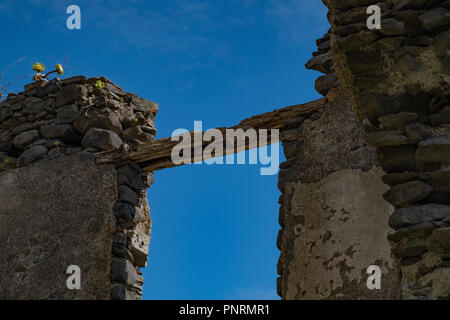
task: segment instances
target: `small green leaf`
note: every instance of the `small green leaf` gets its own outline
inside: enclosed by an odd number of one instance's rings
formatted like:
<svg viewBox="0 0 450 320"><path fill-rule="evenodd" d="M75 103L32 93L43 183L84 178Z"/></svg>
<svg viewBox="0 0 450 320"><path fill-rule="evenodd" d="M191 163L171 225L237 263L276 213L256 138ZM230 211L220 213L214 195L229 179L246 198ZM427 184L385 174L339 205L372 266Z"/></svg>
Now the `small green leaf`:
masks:
<svg viewBox="0 0 450 320"><path fill-rule="evenodd" d="M99 80L97 80L95 84L96 89L97 88L100 88L101 89L105 87L105 85L103 81Z"/></svg>

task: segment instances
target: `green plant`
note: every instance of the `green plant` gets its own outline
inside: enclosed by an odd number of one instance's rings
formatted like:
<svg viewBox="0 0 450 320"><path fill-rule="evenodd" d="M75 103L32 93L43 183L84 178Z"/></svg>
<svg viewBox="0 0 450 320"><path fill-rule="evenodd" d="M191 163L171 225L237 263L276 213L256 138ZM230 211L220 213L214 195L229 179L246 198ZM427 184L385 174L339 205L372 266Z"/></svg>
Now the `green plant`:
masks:
<svg viewBox="0 0 450 320"><path fill-rule="evenodd" d="M97 80L95 84L95 88L101 89L105 87L105 83L103 81L99 80Z"/></svg>
<svg viewBox="0 0 450 320"><path fill-rule="evenodd" d="M59 75L63 75L64 71L63 66L60 64L56 64L55 66L55 70L53 70L45 74L42 74L42 73L45 69L45 65L42 64L38 62L37 62L33 64L32 68L36 73L36 74L33 78L33 80L37 81L45 79L48 76L53 73L57 73Z"/></svg>

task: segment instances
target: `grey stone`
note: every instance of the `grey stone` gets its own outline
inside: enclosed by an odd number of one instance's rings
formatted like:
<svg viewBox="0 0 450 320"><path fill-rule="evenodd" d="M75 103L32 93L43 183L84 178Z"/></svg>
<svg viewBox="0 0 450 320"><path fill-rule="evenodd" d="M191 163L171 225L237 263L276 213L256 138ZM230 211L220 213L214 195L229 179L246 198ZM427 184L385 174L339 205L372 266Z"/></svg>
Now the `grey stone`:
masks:
<svg viewBox="0 0 450 320"><path fill-rule="evenodd" d="M9 107L8 105L4 104L1 106L0 107L0 122L4 122L2 121L6 120L11 117L13 112L12 111Z"/></svg>
<svg viewBox="0 0 450 320"><path fill-rule="evenodd" d="M80 101L83 98L87 96L87 90L84 86L76 84L71 84L62 88L59 92L56 99L55 103L55 107L57 107L67 105L72 103L76 101Z"/></svg>
<svg viewBox="0 0 450 320"><path fill-rule="evenodd" d="M129 239L127 235L124 233L120 233L118 232L114 234L114 238L113 242L116 244L121 245L127 247L128 247L129 243Z"/></svg>
<svg viewBox="0 0 450 320"><path fill-rule="evenodd" d="M52 139L57 138L67 142L74 142L79 140L79 134L75 131L71 125L65 124L50 124L45 126L41 127L41 133L43 137Z"/></svg>
<svg viewBox="0 0 450 320"><path fill-rule="evenodd" d="M380 163L384 170L388 173L400 172L409 171L415 171L416 167L415 155L416 153L416 146L405 145L407 146L389 147L384 147L379 149L379 157Z"/></svg>
<svg viewBox="0 0 450 320"><path fill-rule="evenodd" d="M438 170L427 174L429 183L438 185L442 186L446 186L450 187L450 171L448 170Z"/></svg>
<svg viewBox="0 0 450 320"><path fill-rule="evenodd" d="M121 167L117 170L118 178L118 184L121 185L125 185L131 188L136 191L139 191L143 186L142 180L140 175L139 174L132 166L127 165L122 167Z"/></svg>
<svg viewBox="0 0 450 320"><path fill-rule="evenodd" d="M393 249L393 253L394 253L396 257L400 258L415 257L420 257L423 253L427 251L427 248L424 246L417 245L414 245L410 246L399 246ZM398 235L394 236L395 235L391 235L390 237L394 237L396 240Z"/></svg>
<svg viewBox="0 0 450 320"><path fill-rule="evenodd" d="M128 286L132 286L136 282L137 276L136 271L132 263L127 260L122 258L112 257L111 260L111 281L114 283L121 283Z"/></svg>
<svg viewBox="0 0 450 320"><path fill-rule="evenodd" d="M117 115L109 109L104 109L102 110L95 110L88 113L81 113L76 119L73 124L76 130L81 133L85 133L89 128L94 127L112 131L120 135L122 131L122 126Z"/></svg>
<svg viewBox="0 0 450 320"><path fill-rule="evenodd" d="M135 215L135 208L131 205L129 203L121 202L119 201L114 204L113 211L115 216L118 221L118 224L123 226L126 227L131 227L136 225L136 221L134 221Z"/></svg>
<svg viewBox="0 0 450 320"><path fill-rule="evenodd" d="M45 111L42 111L35 115L35 120L38 120L43 119L49 114Z"/></svg>
<svg viewBox="0 0 450 320"><path fill-rule="evenodd" d="M142 173L141 175L143 182L145 188L149 188L153 183L154 181L153 173Z"/></svg>
<svg viewBox="0 0 450 320"><path fill-rule="evenodd" d="M94 128L89 129L82 139L82 146L85 148L92 147L96 147L106 151L109 151L118 148L122 145L122 141L118 135L115 132L107 130L92 127Z"/></svg>
<svg viewBox="0 0 450 320"><path fill-rule="evenodd" d="M331 68L333 65L332 55L331 52L328 52L323 54L316 56L307 62L305 66L308 69L310 69L318 71L327 74L331 73Z"/></svg>
<svg viewBox="0 0 450 320"><path fill-rule="evenodd" d="M32 162L40 160L47 154L47 148L41 145L37 145L30 148L23 152L19 158L18 159L18 165L21 166L25 166Z"/></svg>
<svg viewBox="0 0 450 320"><path fill-rule="evenodd" d="M450 227L444 227L446 228L435 229L429 239L429 241L431 245L435 250L443 252L448 252L450 249Z"/></svg>
<svg viewBox="0 0 450 320"><path fill-rule="evenodd" d="M67 149L66 147L65 154L69 155L77 153L82 151L83 149L80 147L68 147Z"/></svg>
<svg viewBox="0 0 450 320"><path fill-rule="evenodd" d="M139 199L137 194L130 188L124 185L119 185L118 189L119 193L119 200L124 201L122 202L127 202L133 205L137 205L139 203Z"/></svg>
<svg viewBox="0 0 450 320"><path fill-rule="evenodd" d="M393 233L388 235L388 239L392 241L397 242L405 238L412 239L421 238L429 236L436 227L433 223L425 221L427 222L421 222L417 224L398 229L397 231Z"/></svg>
<svg viewBox="0 0 450 320"><path fill-rule="evenodd" d="M419 205L403 208L398 209L390 216L389 220L389 224L393 229L397 229L416 224L426 221L430 222L443 220L450 217L450 206L438 204L432 204Z"/></svg>
<svg viewBox="0 0 450 320"><path fill-rule="evenodd" d="M387 37L379 40L375 43L381 50L386 51L396 51L403 43L405 39L405 37Z"/></svg>
<svg viewBox="0 0 450 320"><path fill-rule="evenodd" d="M0 151L9 151L9 149L11 142L12 136L10 132L0 132Z"/></svg>
<svg viewBox="0 0 450 320"><path fill-rule="evenodd" d="M125 96L127 93L125 91L118 87L110 83L105 83L105 88L108 90L112 93L120 97L121 96Z"/></svg>
<svg viewBox="0 0 450 320"><path fill-rule="evenodd" d="M113 131L119 135L122 131L122 126L117 115L109 109L105 109L102 113L97 119L93 121L93 125L97 127L104 128L104 129Z"/></svg>
<svg viewBox="0 0 450 320"><path fill-rule="evenodd" d="M21 133L14 138L13 143L17 148L22 149L23 149L28 145L39 139L40 135L39 131L37 130L29 130L31 131L26 131Z"/></svg>
<svg viewBox="0 0 450 320"><path fill-rule="evenodd" d="M36 95L37 97L41 98L53 93L57 92L60 89L61 85L61 80L57 78L56 78L54 79L53 79L42 87L38 88Z"/></svg>
<svg viewBox="0 0 450 320"><path fill-rule="evenodd" d="M122 136L124 140L139 142L145 142L152 141L153 139L153 135L143 131L141 127L139 126L134 125L127 129L123 131L123 132Z"/></svg>
<svg viewBox="0 0 450 320"><path fill-rule="evenodd" d="M7 120L2 122L0 128L1 129L4 131L6 131L19 125L27 121L25 117L13 117L15 118L10 118Z"/></svg>
<svg viewBox="0 0 450 320"><path fill-rule="evenodd" d="M12 107L10 107L12 111L21 111L23 107L23 104L22 103L18 103L16 104L10 106Z"/></svg>
<svg viewBox="0 0 450 320"><path fill-rule="evenodd" d="M158 104L155 103L151 101L141 98L138 96L134 94L130 94L131 96L131 106L136 110L141 111L148 114L153 112L152 111L157 111L158 109Z"/></svg>
<svg viewBox="0 0 450 320"><path fill-rule="evenodd" d="M64 79L63 81L62 79L62 85L67 86L65 85L76 84L85 84L87 81L86 77L81 75L77 75L79 76L76 76Z"/></svg>
<svg viewBox="0 0 450 320"><path fill-rule="evenodd" d="M391 18L384 18L382 22L382 27L380 31L385 35L392 36L402 35L406 33L407 32L405 24L403 21L399 21Z"/></svg>
<svg viewBox="0 0 450 320"><path fill-rule="evenodd" d="M433 134L432 128L428 126L421 123L411 123L406 125L405 130L405 135L406 135L408 139L408 143L417 143L423 140L431 138Z"/></svg>
<svg viewBox="0 0 450 320"><path fill-rule="evenodd" d="M402 172L404 173L397 173L387 174L382 177L383 182L391 186L402 184L408 182L412 180L416 180L420 178L420 175L416 173L406 172Z"/></svg>
<svg viewBox="0 0 450 320"><path fill-rule="evenodd" d="M90 124L91 117L89 116L84 112L83 112L74 120L73 125L74 129L83 134L91 127Z"/></svg>
<svg viewBox="0 0 450 320"><path fill-rule="evenodd" d="M336 73L332 73L332 74L322 76L317 79L315 83L315 87L316 91L325 96L326 96L329 91L331 88L335 88L339 86L339 82Z"/></svg>
<svg viewBox="0 0 450 320"><path fill-rule="evenodd" d="M111 296L111 300L139 300L140 298L138 297L139 295L129 290L127 290L127 286L123 284L119 283L113 283L110 290Z"/></svg>
<svg viewBox="0 0 450 320"><path fill-rule="evenodd" d="M24 123L14 128L11 133L13 134L11 135L17 135L23 132L28 130L33 129L33 124L29 122L25 123Z"/></svg>
<svg viewBox="0 0 450 320"><path fill-rule="evenodd" d="M112 248L112 255L115 257L122 258L127 260L134 264L135 262L134 258L131 252L126 246L120 245L113 243Z"/></svg>
<svg viewBox="0 0 450 320"><path fill-rule="evenodd" d="M422 23L423 27L427 30L432 30L450 25L450 11L444 8L440 7L429 10L429 11L426 12L419 16L419 19Z"/></svg>
<svg viewBox="0 0 450 320"><path fill-rule="evenodd" d="M393 131L387 131L371 132L368 137L368 141L372 144L379 147L381 147L403 145L407 144L407 137L403 136L400 131L396 130L391 130Z"/></svg>
<svg viewBox="0 0 450 320"><path fill-rule="evenodd" d="M67 124L71 123L77 118L78 114L78 108L76 105L72 104L71 105L63 106L58 108L57 111L56 123L61 124Z"/></svg>
<svg viewBox="0 0 450 320"><path fill-rule="evenodd" d="M14 95L10 97L8 97L7 102L3 101L5 102L0 103L0 109L3 105L1 104L8 104L12 106L19 104L24 101L26 97L22 94L18 95Z"/></svg>
<svg viewBox="0 0 450 320"><path fill-rule="evenodd" d="M45 99L47 100L43 100L36 102L35 102L25 109L29 112L29 113L34 115L51 108L53 101L52 99Z"/></svg>
<svg viewBox="0 0 450 320"><path fill-rule="evenodd" d="M46 85L49 81L45 79L43 79L39 81L35 81L24 86L24 90L25 94L29 96L32 95L37 92L37 89Z"/></svg>
<svg viewBox="0 0 450 320"><path fill-rule="evenodd" d="M416 157L417 162L422 164L433 163L450 163L450 139L443 137L436 137L420 142L418 146Z"/></svg>
<svg viewBox="0 0 450 320"><path fill-rule="evenodd" d="M394 186L394 187L384 194L384 198L390 203L396 207L408 206L426 198L430 194L433 189L432 187L421 181L411 181L406 183Z"/></svg>
<svg viewBox="0 0 450 320"><path fill-rule="evenodd" d="M40 99L42 98L32 97L27 97L23 102L26 107L30 107L32 105L36 103L41 103L45 100Z"/></svg>
<svg viewBox="0 0 450 320"><path fill-rule="evenodd" d="M446 124L450 123L450 107L449 110L444 111L446 112L441 112L433 114L430 116L430 120L433 126L437 126L439 125Z"/></svg>
<svg viewBox="0 0 450 320"><path fill-rule="evenodd" d="M400 1L396 1L394 8L395 11L403 9L419 9L424 5L427 0L398 0Z"/></svg>
<svg viewBox="0 0 450 320"><path fill-rule="evenodd" d="M128 300L127 290L126 286L120 283L113 283L115 284L111 284L110 290L111 300Z"/></svg>
<svg viewBox="0 0 450 320"><path fill-rule="evenodd" d="M415 113L405 112L400 112L400 113L383 116L378 119L380 126L380 128L385 129L402 129L409 123L416 120L419 116Z"/></svg>

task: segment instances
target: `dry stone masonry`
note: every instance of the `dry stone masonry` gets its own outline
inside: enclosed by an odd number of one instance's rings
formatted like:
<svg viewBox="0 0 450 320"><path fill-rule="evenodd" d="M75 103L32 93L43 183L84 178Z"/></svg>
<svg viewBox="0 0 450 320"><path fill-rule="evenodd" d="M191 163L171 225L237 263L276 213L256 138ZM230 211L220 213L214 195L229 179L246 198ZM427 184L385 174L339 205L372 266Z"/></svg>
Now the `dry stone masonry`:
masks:
<svg viewBox="0 0 450 320"><path fill-rule="evenodd" d="M335 69L340 82L346 90L367 130L371 144L378 147L379 163L386 173L382 180L391 187L383 197L397 209L389 220L389 225L396 230L388 238L394 242L393 253L401 260L403 299L450 299L450 291L450 107L450 2L446 0L399 0L383 1L323 0L329 9L329 20L332 26L331 45ZM382 12L381 30L368 30L366 24L368 5L378 4Z"/></svg>
<svg viewBox="0 0 450 320"><path fill-rule="evenodd" d="M96 179L91 170L65 176L68 172L63 167L67 157L81 157L95 167L94 154L110 152L131 147L152 141L156 133L153 123L159 105L126 92L105 78L96 78L86 79L83 75L62 80L40 81L26 85L24 91L16 95L11 94L0 106L0 175L2 195L8 194L8 178L15 180L13 172L23 173L28 166L39 168L35 163L44 160L47 165L75 184L84 174L86 179ZM111 286L109 290L112 299L141 299L143 279L139 267L146 267L151 224L147 199L147 189L152 183L152 173L141 173L140 167L131 161L116 163L112 168L115 178L112 192L116 201L103 214L110 214L115 223L114 229L109 232L109 265ZM9 260L2 263L9 266L17 264L23 274L22 283L3 281L1 297L6 298L18 297L13 294L9 295L5 288L31 286L27 281L29 272L35 267L33 263L24 265L16 261L22 257L9 248L3 247L2 257L10 251ZM100 197L98 188L78 189L71 187L72 193L63 194L63 199L79 198L89 202L92 193ZM39 204L44 199L51 202L44 190L28 190L24 180L16 186L24 198L16 201L25 201L27 192L31 193ZM1 225L5 228L11 227L8 220L20 207L2 205L0 212ZM70 219L77 211L69 206L55 206L50 210L65 209L58 214L67 215L67 227L72 227ZM74 297L67 293L67 288L56 287L60 296L49 295L48 298ZM52 239L50 235L43 229L36 237ZM22 296L30 298L43 298L36 289L36 297L30 292ZM91 214L96 213L94 203L84 209ZM48 176L43 170L41 179L50 184L58 182L46 180ZM81 224L78 233L91 233L95 230L86 230ZM79 299L92 297L80 291ZM21 225L15 225L16 232L21 230ZM31 238L33 242L40 243L40 239ZM27 224L39 218L35 215ZM3 276L10 277L10 272L2 273ZM59 265L58 270L64 270L63 266ZM88 266L79 266L85 271ZM58 282L64 286L66 282ZM3 203L10 201L5 198Z"/></svg>
<svg viewBox="0 0 450 320"><path fill-rule="evenodd" d="M322 0L329 9L328 18L332 27L317 43L318 49L305 67L323 73L316 81L315 88L324 98L301 105L295 105L245 119L231 129L279 129L287 161L281 164L279 173L280 205L278 247L281 251L278 266L277 290L282 299L450 299L450 0ZM25 86L24 92L9 95L0 107L0 299L99 299L132 300L141 299L143 279L141 270L147 263L151 221L146 192L153 181L152 171L175 167L169 156L175 143L169 138L155 139L154 121L159 105L121 89L107 79L78 76L62 80L38 81ZM69 290L66 285L68 265L77 265L81 268L82 290ZM368 266L379 266L382 276L380 289L372 290L366 285ZM376 4L381 10L381 29L369 30L367 8Z"/></svg>
<svg viewBox="0 0 450 320"><path fill-rule="evenodd" d="M377 164L376 149L370 146L362 124L358 121L350 102L336 77L330 47L330 32L323 38L317 41L318 49L305 67L327 74L316 79L316 90L325 96L323 108L304 117L281 135L284 153L287 161L280 165L279 187L282 194L280 198L280 230L277 243L281 253L278 265L278 293L284 299L400 299L399 264L390 252L390 246L387 236L390 230L388 220L394 209L382 197L389 187L382 182L383 171ZM367 268L371 265L379 266L382 273L382 290L368 290L367 285Z"/></svg>

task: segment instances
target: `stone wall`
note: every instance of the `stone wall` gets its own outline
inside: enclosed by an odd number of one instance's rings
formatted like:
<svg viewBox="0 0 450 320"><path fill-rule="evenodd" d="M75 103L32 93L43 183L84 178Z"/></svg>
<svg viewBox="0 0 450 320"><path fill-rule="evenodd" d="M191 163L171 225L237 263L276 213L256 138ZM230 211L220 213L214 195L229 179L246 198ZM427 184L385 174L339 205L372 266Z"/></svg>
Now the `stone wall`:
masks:
<svg viewBox="0 0 450 320"><path fill-rule="evenodd" d="M401 260L403 299L450 299L450 291L450 125L450 2L446 0L397 0L383 1L323 0L330 10L328 17L332 26L331 43L334 65L340 82L345 89L361 119L366 118L366 129L369 135L369 141L378 148L379 163L386 173L382 180L391 186L384 196L396 209L389 222L396 231L388 237L396 243L392 251ZM382 10L381 30L368 30L366 8L376 3Z"/></svg>
<svg viewBox="0 0 450 320"><path fill-rule="evenodd" d="M114 165L95 165L94 154L124 149L153 140L155 133L153 122L158 109L156 104L124 91L105 78L86 79L83 75L62 80L40 81L26 85L24 92L9 96L0 106L0 236L2 240L0 246L0 299L141 299L143 279L139 268L146 266L151 226L146 190L152 184L152 174L141 174L139 166L131 162L118 163ZM81 270L81 290L69 290L66 285L68 265L78 265Z"/></svg>
<svg viewBox="0 0 450 320"><path fill-rule="evenodd" d="M391 254L387 236L390 230L388 220L394 209L382 197L389 187L381 181L384 171L377 165L376 149L370 146L363 125L356 116L351 103L342 89L336 74L330 44L331 30L317 42L318 51L313 53L313 57L305 66L325 74L316 80L316 90L326 98L325 108L320 112L313 113L297 127L281 135L284 151L287 161L280 166L279 187L282 192L280 199L280 223L282 227L278 239L278 246L281 251L278 267L278 271L281 276L278 281L278 294L285 299L400 299L400 282L398 261ZM372 265L379 266L382 273L381 290L369 290L367 286L367 268Z"/></svg>
<svg viewBox="0 0 450 320"><path fill-rule="evenodd" d="M277 243L281 253L278 265L278 271L281 276L278 281L278 293L284 299L399 299L400 291L398 267L397 261L391 255L389 242L387 236L389 231L388 220L393 208L383 199L382 194L389 189L381 180L384 171L376 165L376 154L374 149L368 145L366 136L352 109L351 104L341 89L333 89L328 95L329 99L322 112L313 114L302 122L300 126L285 133L281 137L287 161L280 166L279 187L282 192L280 199L280 225L282 226ZM369 290L366 284L368 276L366 272L369 265L378 265L382 272L382 290Z"/></svg>
<svg viewBox="0 0 450 320"><path fill-rule="evenodd" d="M327 98L322 111L305 114L285 124L280 133L287 161L280 165L280 229L277 244L281 251L278 267L278 294L285 299L450 299L450 1L445 0L322 0L330 10L328 16L332 29L317 42L318 50L305 67L323 72L315 83L316 90ZM152 182L152 174L142 174L139 165L129 161L108 165L95 165L93 155L126 149L153 140L155 135L154 120L158 108L156 104L124 91L107 79L78 77L35 82L26 86L24 92L9 96L0 106L0 289L0 299L141 299L143 278L139 268L146 265L151 227L146 191ZM74 291L66 289L68 265L80 265L83 289ZM377 4L382 12L382 30L367 30L367 6ZM380 266L382 273L381 290L368 290L366 269L371 265Z"/></svg>

